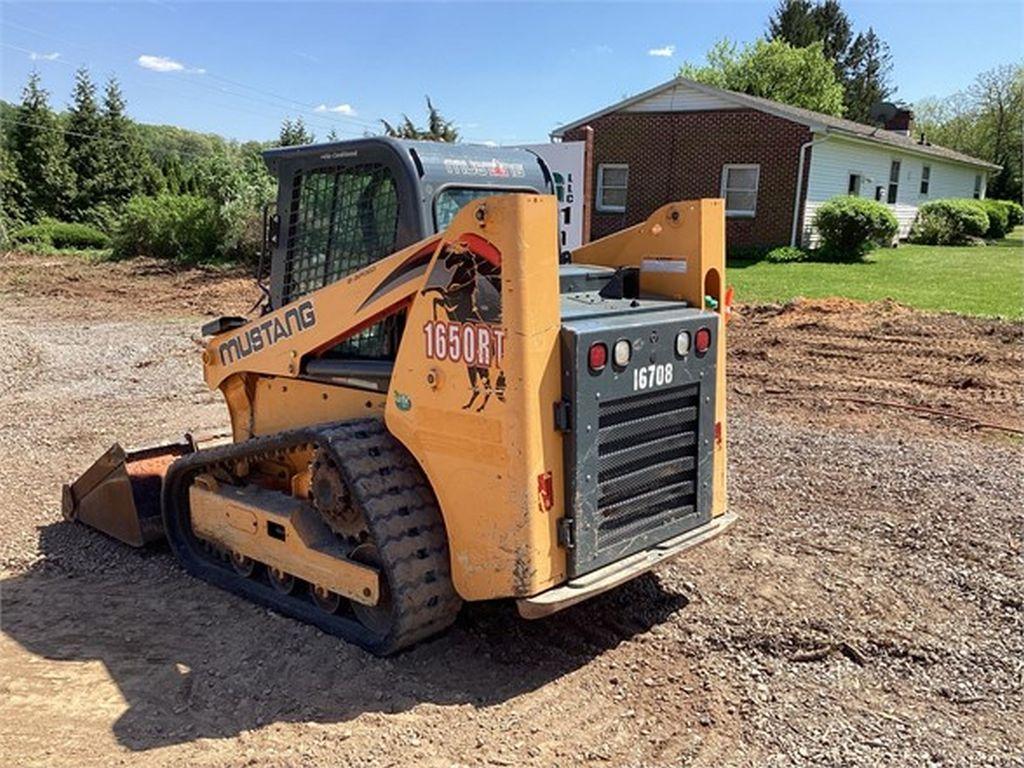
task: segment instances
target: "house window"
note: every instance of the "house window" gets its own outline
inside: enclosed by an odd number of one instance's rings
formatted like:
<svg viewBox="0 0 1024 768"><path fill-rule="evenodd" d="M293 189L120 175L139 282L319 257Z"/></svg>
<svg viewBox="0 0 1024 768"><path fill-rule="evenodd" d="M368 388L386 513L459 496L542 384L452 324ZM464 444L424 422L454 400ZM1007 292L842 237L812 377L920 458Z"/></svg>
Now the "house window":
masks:
<svg viewBox="0 0 1024 768"><path fill-rule="evenodd" d="M982 183L982 175L979 174L975 176L974 184L973 197L975 199L981 199Z"/></svg>
<svg viewBox="0 0 1024 768"><path fill-rule="evenodd" d="M924 165L922 168L922 172L920 186L920 195L927 195L929 191L930 181L930 166Z"/></svg>
<svg viewBox="0 0 1024 768"><path fill-rule="evenodd" d="M626 208L628 173L628 164L599 164L598 169L596 210L603 212L624 212Z"/></svg>
<svg viewBox="0 0 1024 768"><path fill-rule="evenodd" d="M856 196L860 196L862 180L862 176L859 174L855 174L851 173L849 176L847 195Z"/></svg>
<svg viewBox="0 0 1024 768"><path fill-rule="evenodd" d="M721 195L725 200L726 215L733 216L753 217L756 212L757 193L758 187L760 166L755 164L742 165L738 164L731 164L723 166L721 189Z"/></svg>
<svg viewBox="0 0 1024 768"><path fill-rule="evenodd" d="M887 204L895 204L897 200L900 169L901 164L899 160L893 160L891 163L887 199Z"/></svg>

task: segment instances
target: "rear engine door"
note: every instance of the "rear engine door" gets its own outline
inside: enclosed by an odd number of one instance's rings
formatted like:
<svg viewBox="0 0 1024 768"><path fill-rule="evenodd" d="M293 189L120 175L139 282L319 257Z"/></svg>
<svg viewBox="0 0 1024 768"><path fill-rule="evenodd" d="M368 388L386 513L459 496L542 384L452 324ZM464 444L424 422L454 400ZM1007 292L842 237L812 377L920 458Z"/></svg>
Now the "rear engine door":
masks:
<svg viewBox="0 0 1024 768"><path fill-rule="evenodd" d="M716 369L717 320L714 315L691 309L565 321L561 334L564 379L563 424L568 431L565 450L567 510L562 532L569 541L570 576L577 577L709 522L711 513ZM615 362L615 344L629 345L629 359L623 365ZM685 345L676 339L686 333Z"/></svg>

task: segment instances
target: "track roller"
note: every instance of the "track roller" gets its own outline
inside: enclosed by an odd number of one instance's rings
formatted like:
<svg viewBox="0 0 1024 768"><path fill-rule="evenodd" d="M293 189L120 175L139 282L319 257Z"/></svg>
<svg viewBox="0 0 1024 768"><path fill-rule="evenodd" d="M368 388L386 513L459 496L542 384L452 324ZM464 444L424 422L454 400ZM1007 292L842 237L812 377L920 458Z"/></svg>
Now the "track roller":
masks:
<svg viewBox="0 0 1024 768"><path fill-rule="evenodd" d="M294 576L276 568L270 567L267 571L269 581L275 590L282 595L291 595L295 590L296 584L296 580Z"/></svg>

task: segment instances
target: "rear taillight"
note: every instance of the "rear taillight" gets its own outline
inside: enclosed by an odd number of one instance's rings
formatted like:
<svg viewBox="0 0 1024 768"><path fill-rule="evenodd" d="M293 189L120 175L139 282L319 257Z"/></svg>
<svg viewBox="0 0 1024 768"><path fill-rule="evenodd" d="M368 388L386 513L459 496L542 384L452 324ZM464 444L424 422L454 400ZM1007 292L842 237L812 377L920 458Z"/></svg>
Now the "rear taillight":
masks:
<svg viewBox="0 0 1024 768"><path fill-rule="evenodd" d="M607 363L608 351L607 346L601 342L596 342L589 348L588 359L589 366L592 371L598 371L603 370Z"/></svg>
<svg viewBox="0 0 1024 768"><path fill-rule="evenodd" d="M694 334L694 349L698 355L702 355L707 352L711 344L711 331L707 328L701 328Z"/></svg>

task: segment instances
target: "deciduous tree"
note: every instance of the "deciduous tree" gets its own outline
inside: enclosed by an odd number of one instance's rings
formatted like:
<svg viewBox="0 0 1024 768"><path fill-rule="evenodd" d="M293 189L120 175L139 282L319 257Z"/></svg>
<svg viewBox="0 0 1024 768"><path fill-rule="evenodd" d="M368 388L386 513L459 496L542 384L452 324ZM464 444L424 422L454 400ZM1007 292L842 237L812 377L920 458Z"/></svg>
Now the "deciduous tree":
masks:
<svg viewBox="0 0 1024 768"><path fill-rule="evenodd" d="M987 193L991 197L1021 201L1022 191L1022 173L1021 148L1024 144L1024 65L1009 64L981 73L967 90L944 99L927 99L915 105L918 129L928 141L949 147L1003 167L990 178Z"/></svg>
<svg viewBox="0 0 1024 768"><path fill-rule="evenodd" d="M685 63L680 70L680 75L710 85L761 97L828 114L841 115L843 106L843 89L836 76L831 62L824 56L821 43L815 43L803 48L795 47L781 40L758 40L741 48L726 39L715 44L706 56L706 64Z"/></svg>

